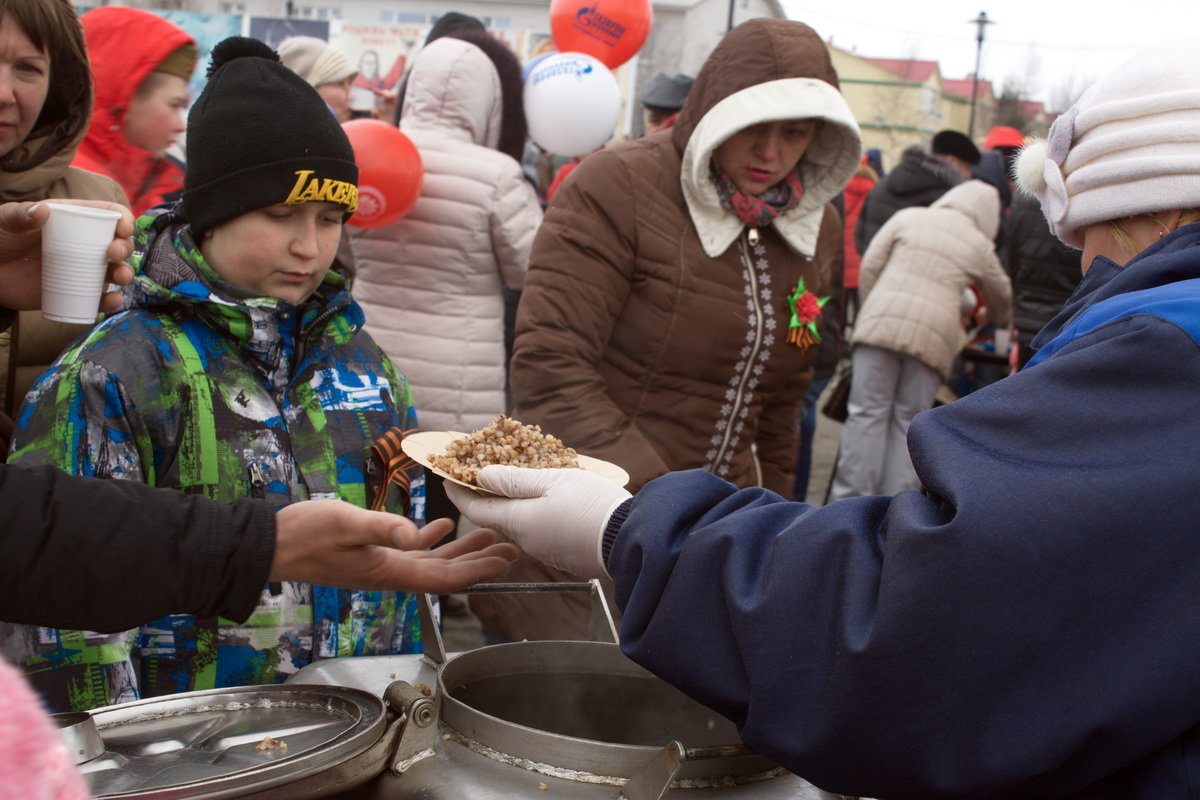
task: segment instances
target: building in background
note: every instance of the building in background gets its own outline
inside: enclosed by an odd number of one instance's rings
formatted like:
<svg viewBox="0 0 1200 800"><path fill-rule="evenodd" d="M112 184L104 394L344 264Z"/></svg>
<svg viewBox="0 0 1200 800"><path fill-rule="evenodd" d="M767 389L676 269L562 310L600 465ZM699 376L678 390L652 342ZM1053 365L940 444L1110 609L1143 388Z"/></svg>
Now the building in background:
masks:
<svg viewBox="0 0 1200 800"><path fill-rule="evenodd" d="M864 149L880 149L885 169L897 164L900 153L908 146L927 142L935 132L950 126L947 122L951 112L943 91L943 80L938 62L928 60L874 59L861 56L828 44L833 66L838 73L841 89L860 126Z"/></svg>
<svg viewBox="0 0 1200 800"><path fill-rule="evenodd" d="M981 141L991 127L996 124L997 106L997 99L991 82L985 79L974 80L969 76L963 79L945 80L943 86L950 114L950 124L946 127L966 133L971 130L977 140ZM973 129L971 125L971 94L974 86L977 98Z"/></svg>
<svg viewBox="0 0 1200 800"><path fill-rule="evenodd" d="M327 38L359 65L364 80L383 90L402 73L438 16L451 10L477 17L525 63L553 47L549 23L549 0L408 0L401 7L392 0L133 0L122 3L162 13L197 39L201 47L201 64L207 60L206 48L233 30L277 45L286 36L300 34ZM936 131L949 128L967 132L971 114L971 79L945 79L936 60L869 58L827 44L844 93L862 129L864 146L881 150L885 167L896 163L901 151L909 145L925 143ZM717 42L731 26L756 17L786 17L779 0L655 0L651 34L637 57L614 71L623 97L616 138L640 134L638 98L645 81L658 72L695 75ZM1015 121L986 79L978 81L974 131L979 143L993 124L1013 125L1032 135L1044 134L1051 120L1041 103L1017 101ZM106 3L96 0L75 0L80 11ZM197 69L194 83L203 84L203 70Z"/></svg>
<svg viewBox="0 0 1200 800"><path fill-rule="evenodd" d="M932 60L872 58L847 51L827 43L843 92L860 125L865 148L879 148L886 168L897 163L901 152L908 146L925 144L938 130L951 129L967 133L971 125L971 96L973 84L977 93L973 125L975 143L981 144L989 128L997 124L1013 125L1029 135L1044 135L1051 121L1042 103L1018 100L1011 104L1010 114L1001 119L1003 102L994 92L992 83L985 79L948 79L943 76L939 64Z"/></svg>

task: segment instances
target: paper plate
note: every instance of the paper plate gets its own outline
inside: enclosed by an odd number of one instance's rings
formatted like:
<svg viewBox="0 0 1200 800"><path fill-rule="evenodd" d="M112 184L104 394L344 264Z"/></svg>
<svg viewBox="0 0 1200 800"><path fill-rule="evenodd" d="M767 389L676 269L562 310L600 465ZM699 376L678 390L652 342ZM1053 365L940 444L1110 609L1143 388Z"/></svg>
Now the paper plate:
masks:
<svg viewBox="0 0 1200 800"><path fill-rule="evenodd" d="M417 462L431 471L449 481L478 491L489 492L481 487L454 478L440 468L433 466L433 457L443 455L450 444L454 441L465 438L470 434L454 431L424 431L406 436L401 443L403 451ZM580 468L601 476L623 486L629 482L628 473L620 467L609 462L582 455L578 455Z"/></svg>

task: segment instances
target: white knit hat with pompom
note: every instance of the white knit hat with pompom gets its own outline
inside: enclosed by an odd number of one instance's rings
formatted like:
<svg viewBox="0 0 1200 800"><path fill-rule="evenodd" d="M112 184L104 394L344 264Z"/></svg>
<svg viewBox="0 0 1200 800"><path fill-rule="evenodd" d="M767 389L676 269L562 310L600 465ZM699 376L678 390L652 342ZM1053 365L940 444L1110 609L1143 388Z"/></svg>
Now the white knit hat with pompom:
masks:
<svg viewBox="0 0 1200 800"><path fill-rule="evenodd" d="M1082 230L1091 224L1166 210L1200 208L1200 40L1170 42L1141 52L1085 92L1073 107L1055 121L1045 142L1035 142L1022 149L1013 172L1022 191L1038 196L1052 231L1066 244L1082 249Z"/></svg>

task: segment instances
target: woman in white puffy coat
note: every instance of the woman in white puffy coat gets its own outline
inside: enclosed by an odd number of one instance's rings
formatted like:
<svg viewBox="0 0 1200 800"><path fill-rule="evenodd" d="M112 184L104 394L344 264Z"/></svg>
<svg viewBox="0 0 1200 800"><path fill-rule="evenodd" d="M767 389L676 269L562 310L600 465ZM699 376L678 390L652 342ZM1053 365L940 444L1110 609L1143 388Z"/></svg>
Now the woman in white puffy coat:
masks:
<svg viewBox="0 0 1200 800"><path fill-rule="evenodd" d="M951 189L928 208L908 208L894 214L872 240L862 259L859 290L863 300L852 338L853 380L848 402L849 414L842 432L841 448L831 495L832 499L890 493L919 487L907 448L908 427L915 415L931 407L938 387L949 375L954 359L967 342L960 316L962 290L973 285L981 289L990 322L1007 328L1011 313L1010 283L994 251L994 241L1000 222L1000 198L995 188L975 179Z"/></svg>
<svg viewBox="0 0 1200 800"><path fill-rule="evenodd" d="M523 176L519 160L525 137L519 62L503 44L481 33L436 39L420 51L409 75L399 126L420 151L425 172L421 195L409 213L397 223L377 229L347 228L350 234L339 255L357 274L352 292L366 313L366 328L409 380L422 429L472 431L505 410L506 365L503 288L521 288L533 239L542 214L535 194Z"/></svg>

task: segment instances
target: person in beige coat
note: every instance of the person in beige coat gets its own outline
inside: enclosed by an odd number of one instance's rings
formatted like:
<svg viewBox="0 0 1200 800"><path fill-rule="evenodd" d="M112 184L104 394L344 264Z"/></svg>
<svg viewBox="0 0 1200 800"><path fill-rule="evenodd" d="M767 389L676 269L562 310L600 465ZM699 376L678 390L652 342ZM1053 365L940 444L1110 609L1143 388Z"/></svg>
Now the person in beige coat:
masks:
<svg viewBox="0 0 1200 800"><path fill-rule="evenodd" d="M938 387L949 375L954 360L967 341L960 317L962 291L972 285L981 289L990 323L1005 327L1010 323L1011 295L1009 281L995 253L993 243L1000 223L1000 197L994 188L976 179L953 188L928 208L907 208L892 216L872 240L861 262L860 292L864 298L852 339L853 379L831 498L894 493L919 486L907 449L908 427L916 414L931 407Z"/></svg>
<svg viewBox="0 0 1200 800"><path fill-rule="evenodd" d="M419 150L424 168L423 186L414 207L399 221L377 229L348 228L338 258L357 275L352 292L366 313L366 329L410 382L419 425L424 430L472 431L485 426L494 416L507 410L506 297L521 290L534 236L543 215L535 192L525 178L520 163L526 137L519 60L504 44L485 33L460 30L428 43L416 58L407 79L399 126ZM427 519L459 517L457 509L446 499L441 478L427 476ZM459 605L448 598L446 613L458 612Z"/></svg>
<svg viewBox="0 0 1200 800"><path fill-rule="evenodd" d="M517 136L516 157L499 149L507 128L525 125L519 101L514 109L491 57L478 45L449 35L433 41L418 54L409 76L399 125L420 151L425 173L421 193L413 208L398 222L376 229L352 228L338 256L357 273L352 293L366 312L366 328L411 383L419 422L423 429L469 431L482 427L505 409L504 288L519 289L523 283L534 236L542 215L533 187L525 180L518 160L524 136ZM519 82L519 64L511 57Z"/></svg>

